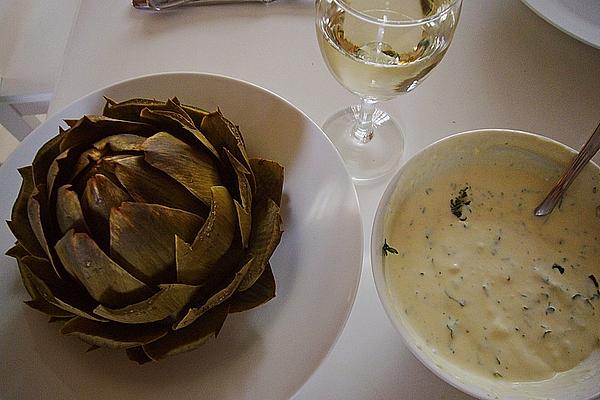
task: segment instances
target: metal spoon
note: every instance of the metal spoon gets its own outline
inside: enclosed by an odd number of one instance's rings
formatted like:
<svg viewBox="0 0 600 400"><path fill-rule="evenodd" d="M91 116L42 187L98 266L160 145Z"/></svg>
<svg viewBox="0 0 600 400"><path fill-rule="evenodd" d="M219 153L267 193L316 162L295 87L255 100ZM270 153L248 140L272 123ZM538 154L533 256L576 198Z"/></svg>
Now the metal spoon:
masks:
<svg viewBox="0 0 600 400"><path fill-rule="evenodd" d="M600 148L600 123L588 140L581 149L577 156L576 156L544 200L535 208L534 215L539 216L545 216L552 212L554 208L575 178Z"/></svg>

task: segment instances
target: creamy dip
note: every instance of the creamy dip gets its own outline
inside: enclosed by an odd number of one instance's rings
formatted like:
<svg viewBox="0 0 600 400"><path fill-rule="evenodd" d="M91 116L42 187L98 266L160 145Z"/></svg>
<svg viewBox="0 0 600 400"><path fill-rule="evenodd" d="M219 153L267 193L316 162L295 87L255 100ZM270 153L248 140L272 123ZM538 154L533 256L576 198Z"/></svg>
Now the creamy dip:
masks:
<svg viewBox="0 0 600 400"><path fill-rule="evenodd" d="M534 217L532 211L554 182L539 177L536 164L515 166L509 153L476 158L464 166L451 167L431 179L421 179L390 211L387 218L385 240L390 247L384 260L387 287L398 315L422 340L422 346L456 366L484 376L511 381L536 381L550 378L558 372L572 369L600 345L600 214L600 188L576 184L549 217Z"/></svg>

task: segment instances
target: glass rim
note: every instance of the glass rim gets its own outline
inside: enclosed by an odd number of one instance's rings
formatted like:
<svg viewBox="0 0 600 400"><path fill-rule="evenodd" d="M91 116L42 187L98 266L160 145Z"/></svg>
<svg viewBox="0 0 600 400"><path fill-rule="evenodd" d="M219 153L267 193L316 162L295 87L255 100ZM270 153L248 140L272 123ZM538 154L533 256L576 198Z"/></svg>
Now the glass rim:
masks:
<svg viewBox="0 0 600 400"><path fill-rule="evenodd" d="M420 19L404 20L390 20L374 17L357 10L343 0L330 0L335 4L353 16L367 22L383 26L418 26L435 20L448 13L453 7L462 2L462 0L451 0L446 7L432 15Z"/></svg>

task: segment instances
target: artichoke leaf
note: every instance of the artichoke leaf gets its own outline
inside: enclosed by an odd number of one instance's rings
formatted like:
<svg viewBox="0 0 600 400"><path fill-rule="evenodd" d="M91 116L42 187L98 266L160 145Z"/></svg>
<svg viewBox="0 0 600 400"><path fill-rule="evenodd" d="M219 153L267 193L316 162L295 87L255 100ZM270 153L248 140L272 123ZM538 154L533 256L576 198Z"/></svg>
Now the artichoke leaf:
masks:
<svg viewBox="0 0 600 400"><path fill-rule="evenodd" d="M117 102L105 96L106 102L103 111L103 115L110 118L126 120L130 121L141 122L140 116L141 110L147 107L152 109L164 107L165 102L154 99L136 98L131 99L121 102Z"/></svg>
<svg viewBox="0 0 600 400"><path fill-rule="evenodd" d="M32 300L39 300L44 301L43 294L38 289L36 285L36 281L32 277L33 273L30 268L28 268L24 261L25 257L33 257L35 256L20 256L16 258L19 271L23 285L30 296ZM35 257L36 260L35 263L39 265L38 260L42 260L47 263L48 263L46 259Z"/></svg>
<svg viewBox="0 0 600 400"><path fill-rule="evenodd" d="M212 196L211 207L208 217L191 245L187 243L183 239L176 237L175 245L177 276L177 282L201 285L211 278L211 268L229 249L233 241L236 229L236 213L233 201L227 189L221 186L213 186L211 190Z"/></svg>
<svg viewBox="0 0 600 400"><path fill-rule="evenodd" d="M100 349L101 347L97 345L90 345L86 351L86 353L87 353Z"/></svg>
<svg viewBox="0 0 600 400"><path fill-rule="evenodd" d="M116 134L133 134L147 137L155 133L158 130L154 127L145 123L121 120L95 115L87 115L78 120L70 129L65 132L60 143L60 153L72 147L83 145L90 147L94 143L108 136Z"/></svg>
<svg viewBox="0 0 600 400"><path fill-rule="evenodd" d="M175 235L188 242L192 242L204 222L202 218L189 212L154 204L124 202L120 206L112 208L110 215L110 241L111 257L127 267L128 271L145 282L156 285L162 282L172 282L176 280L175 259Z"/></svg>
<svg viewBox="0 0 600 400"><path fill-rule="evenodd" d="M120 307L139 301L152 295L152 290L144 283L138 280L108 257L92 239L87 233L76 233L72 229L56 243L55 248L60 260L68 271L72 272L87 290L91 297L100 303L111 306Z"/></svg>
<svg viewBox="0 0 600 400"><path fill-rule="evenodd" d="M38 241L46 254L44 255L50 262L58 276L61 275L57 268L52 252L51 252L44 228L45 222L49 221L49 216L47 215L47 211L43 206L47 205L46 191L45 190L44 185L40 185L34 189L34 190L28 201L28 216L31 227Z"/></svg>
<svg viewBox="0 0 600 400"><path fill-rule="evenodd" d="M169 176L151 166L145 162L143 156L133 156L131 157L123 158L116 161L115 174L121 184L136 202L159 204L169 207L184 210L200 216L204 216L208 214L209 208L201 202L179 183Z"/></svg>
<svg viewBox="0 0 600 400"><path fill-rule="evenodd" d="M208 299L199 307L190 308L183 318L173 326L174 330L182 329L193 323L204 314L215 307L223 303L231 297L236 291L252 264L253 259L250 260L244 264L240 270L236 273L231 281L223 288L219 290Z"/></svg>
<svg viewBox="0 0 600 400"><path fill-rule="evenodd" d="M41 257L47 256L46 252L39 241L29 221L28 208L28 201L35 189L32 167L25 167L18 170L23 180L18 196L13 206L11 216L12 220L7 222L8 225L18 242L28 253Z"/></svg>
<svg viewBox="0 0 600 400"><path fill-rule="evenodd" d="M56 215L59 228L62 235L71 229L73 229L78 232L89 232L83 213L79 199L71 185L64 185L57 190L56 207Z"/></svg>
<svg viewBox="0 0 600 400"><path fill-rule="evenodd" d="M59 135L56 136L42 146L35 156L31 166L33 170L33 180L36 185L46 183L47 173L54 159L61 153L60 144L64 136L65 131L61 128L59 128Z"/></svg>
<svg viewBox="0 0 600 400"><path fill-rule="evenodd" d="M81 153L78 159L70 168L71 175L68 181L72 182L85 170L93 163L97 163L101 159L103 155L101 151L95 148L91 148Z"/></svg>
<svg viewBox="0 0 600 400"><path fill-rule="evenodd" d="M281 204L281 200L283 188L284 176L284 169L281 165L274 161L254 158L255 159L250 159L250 165L256 180L255 202L260 203L269 198L275 202L279 207Z"/></svg>
<svg viewBox="0 0 600 400"><path fill-rule="evenodd" d="M248 252L254 256L253 262L248 272L239 286L239 291L244 291L251 287L262 274L270 258L278 244L281 238L282 233L281 228L281 219L278 206L274 201L269 199L266 203L260 204L255 207L253 215L255 221L249 243Z"/></svg>
<svg viewBox="0 0 600 400"><path fill-rule="evenodd" d="M248 247L248 242L252 227L252 216L251 212L252 202L252 190L247 175L250 175L250 171L225 148L224 150L235 173L237 178L237 186L241 204L237 202L237 200L234 201L238 218L241 239L244 248Z"/></svg>
<svg viewBox="0 0 600 400"><path fill-rule="evenodd" d="M236 209L242 244L243 248L248 248L249 240L252 228L252 215L239 203L235 199L234 202Z"/></svg>
<svg viewBox="0 0 600 400"><path fill-rule="evenodd" d="M137 362L140 365L153 361L144 351L142 347L143 346L137 346L135 347L127 348L126 351L127 356L129 360Z"/></svg>
<svg viewBox="0 0 600 400"><path fill-rule="evenodd" d="M144 145L145 161L154 167L164 172L180 183L206 205L211 205L211 187L221 185L219 173L213 158L209 155L205 153L193 148L184 142L165 132L161 132L147 139Z"/></svg>
<svg viewBox="0 0 600 400"><path fill-rule="evenodd" d="M6 251L5 255L9 256L14 258L23 257L31 254L17 241L14 246L13 246Z"/></svg>
<svg viewBox="0 0 600 400"><path fill-rule="evenodd" d="M192 119L189 115L181 105L178 99L176 97L167 100L164 110L158 110L159 115L163 115L168 116L186 126L195 129L194 121Z"/></svg>
<svg viewBox="0 0 600 400"><path fill-rule="evenodd" d="M73 175L76 170L73 166L77 165L78 161L84 150L81 146L68 148L55 158L48 169L46 178L47 194L50 199L55 186L56 181L58 186L59 186L72 180Z"/></svg>
<svg viewBox="0 0 600 400"><path fill-rule="evenodd" d="M257 281L248 289L242 292L238 291L230 298L230 313L242 312L254 308L267 302L275 297L276 286L271 267L268 263L266 268Z"/></svg>
<svg viewBox="0 0 600 400"><path fill-rule="evenodd" d="M143 120L147 120L159 126L162 126L175 135L179 133L185 135L183 139L190 139L195 144L200 144L202 148L209 151L219 162L221 159L220 155L217 150L204 134L194 126L194 123L181 116L176 116L178 113L155 111L145 107L140 114Z"/></svg>
<svg viewBox="0 0 600 400"><path fill-rule="evenodd" d="M142 145L147 138L146 137L130 134L118 134L116 135L108 136L93 144L94 148L102 152L105 152L109 150L113 152L117 152L142 151Z"/></svg>
<svg viewBox="0 0 600 400"><path fill-rule="evenodd" d="M189 105L181 104L182 109L183 108L193 121L194 124L198 129L201 125L202 120L207 114L208 116L209 112L201 108Z"/></svg>
<svg viewBox="0 0 600 400"><path fill-rule="evenodd" d="M207 312L186 328L173 332L162 338L144 345L142 347L145 353L154 360L159 360L167 357L196 349L205 343L211 338L216 337L222 327L227 316L229 307L228 304L223 304Z"/></svg>
<svg viewBox="0 0 600 400"><path fill-rule="evenodd" d="M25 304L32 308L56 319L72 318L73 314L58 307L48 302L42 298L38 298L30 301L25 301ZM54 322L52 320L48 322Z"/></svg>
<svg viewBox="0 0 600 400"><path fill-rule="evenodd" d="M239 194L242 206L248 212L250 212L252 203L252 189L248 180L247 175L251 175L251 172L225 148L224 151L226 153L231 165L234 170L236 174L237 180L237 185L239 190Z"/></svg>
<svg viewBox="0 0 600 400"><path fill-rule="evenodd" d="M22 279L27 290L30 291L33 287L33 293L29 292L33 300L41 299L65 311L77 316L102 322L105 320L92 314L90 310L93 308L88 301L89 297L77 290L73 290L71 295L66 289L60 287L60 282L55 279L49 279L48 272L50 266L48 261L42 259L25 257L17 260ZM45 276L46 281L37 275Z"/></svg>
<svg viewBox="0 0 600 400"><path fill-rule="evenodd" d="M247 169L251 169L242 136L238 128L223 116L220 110L215 111L217 112L210 113L203 118L200 128L200 130L213 145L218 149L225 148L231 152Z"/></svg>
<svg viewBox="0 0 600 400"><path fill-rule="evenodd" d="M136 98L121 102L117 102L109 98L105 97L106 103L103 111L103 115L113 118L130 120L135 121L140 121L140 113L144 108L148 108L151 110L160 110L165 109L166 103L162 101L158 101L154 99ZM171 101L181 107L190 117L196 126L199 126L202 119L208 112L198 107L189 105L182 105L175 96Z"/></svg>
<svg viewBox="0 0 600 400"><path fill-rule="evenodd" d="M180 284L166 284L164 285L159 285L160 291L151 297L141 302L129 305L119 309L113 309L100 305L94 311L94 313L109 320L129 324L141 324L160 321L170 316L174 316L182 310L194 297L198 292L199 288L195 286Z"/></svg>
<svg viewBox="0 0 600 400"><path fill-rule="evenodd" d="M171 130L169 124L176 128L183 128L186 130L195 129L193 122L184 110L179 107L180 111L160 110L151 110L147 108L142 111L141 116L146 120L159 123L164 128Z"/></svg>
<svg viewBox="0 0 600 400"><path fill-rule="evenodd" d="M104 175L100 174L96 174L88 179L83 193L81 205L86 219L95 237L103 249L107 249L109 245L109 238L110 230L109 221L111 209L119 206L124 202L130 199L129 195Z"/></svg>
<svg viewBox="0 0 600 400"><path fill-rule="evenodd" d="M130 325L111 322L104 323L90 320L84 318L76 317L65 323L61 330L62 335L75 336L90 345L114 349L124 349L139 346L153 341L165 336L168 332L168 327L153 324L139 325Z"/></svg>

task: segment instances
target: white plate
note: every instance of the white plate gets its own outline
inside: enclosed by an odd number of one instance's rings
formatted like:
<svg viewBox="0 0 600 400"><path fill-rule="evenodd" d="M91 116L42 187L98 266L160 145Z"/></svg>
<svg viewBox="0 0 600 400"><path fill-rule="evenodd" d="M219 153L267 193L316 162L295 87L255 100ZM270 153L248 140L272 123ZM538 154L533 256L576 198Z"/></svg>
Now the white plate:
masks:
<svg viewBox="0 0 600 400"><path fill-rule="evenodd" d="M47 317L22 304L29 297L22 287L14 259L0 255L0 398L13 399L253 399L282 399L291 397L318 367L337 339L347 319L357 290L362 262L363 236L356 192L337 152L317 125L291 104L271 92L248 83L220 76L192 73L170 73L142 77L115 84L83 97L49 119L25 140L0 169L0 252L12 246L14 239L3 220L10 219L10 211L21 182L16 168L30 164L37 149L57 133L62 118L78 118L84 114L101 113L104 94L119 101L134 97L154 97L162 99L176 95L183 102L213 109L219 106L226 116L239 125L246 139L249 154L273 159L286 166L283 204L284 236L271 261L277 283L277 298L254 310L229 316L218 338L195 351L140 366L128 360L124 353L101 349L85 354L87 346L78 340L59 335L59 324L47 324Z"/></svg>
<svg viewBox="0 0 600 400"><path fill-rule="evenodd" d="M575 38L596 48L600 48L600 0L521 0L528 6L538 15L553 25Z"/></svg>

